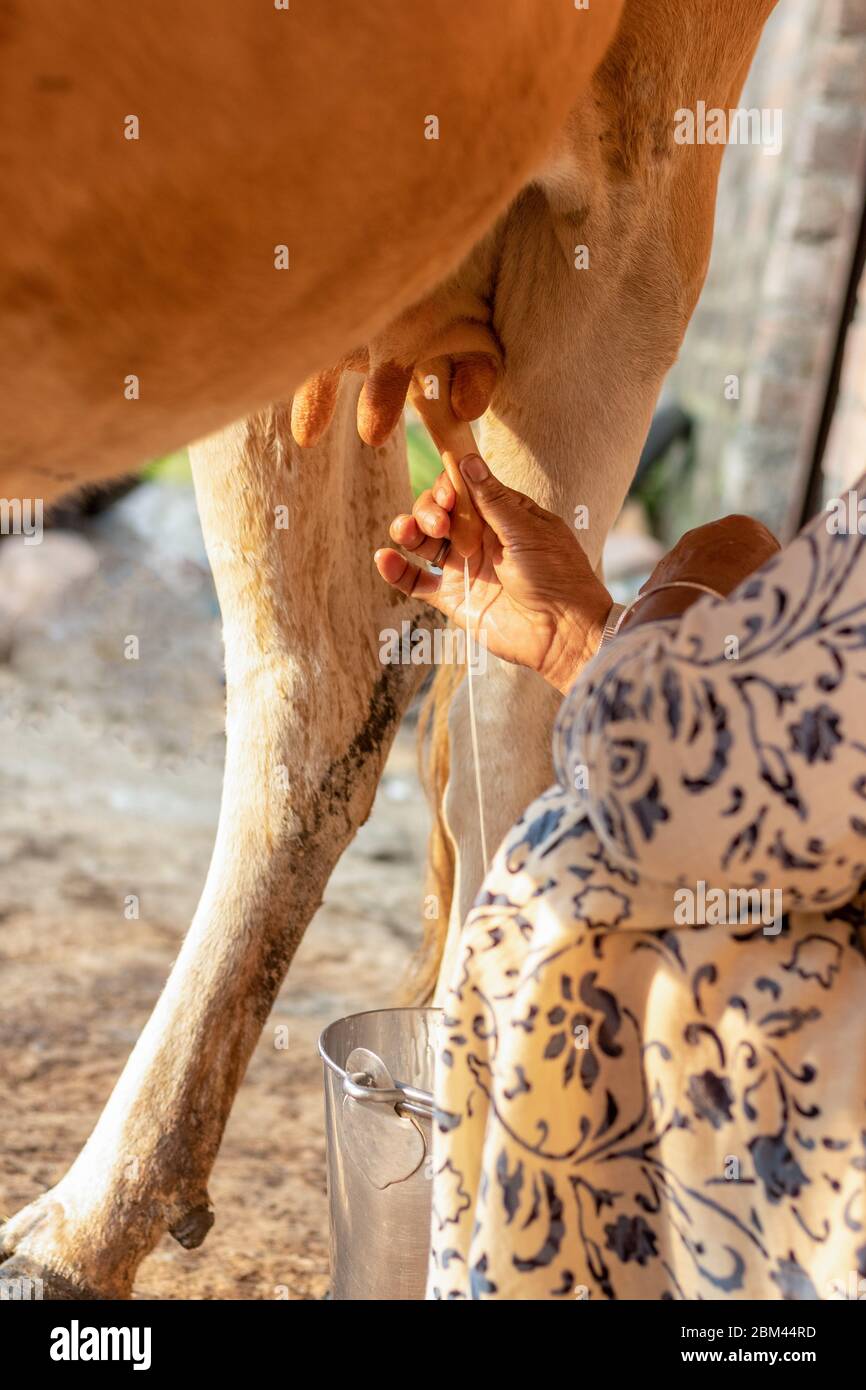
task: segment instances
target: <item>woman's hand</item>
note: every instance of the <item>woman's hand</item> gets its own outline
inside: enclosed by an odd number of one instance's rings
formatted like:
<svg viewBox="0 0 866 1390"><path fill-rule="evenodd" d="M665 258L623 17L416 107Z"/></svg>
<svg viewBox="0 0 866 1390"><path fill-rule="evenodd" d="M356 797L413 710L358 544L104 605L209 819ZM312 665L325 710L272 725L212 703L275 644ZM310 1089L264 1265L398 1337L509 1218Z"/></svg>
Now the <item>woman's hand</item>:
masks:
<svg viewBox="0 0 866 1390"><path fill-rule="evenodd" d="M647 592L672 581L698 582L725 596L732 592L747 576L767 562L780 548L779 542L761 522L744 515L731 515L688 531L659 562L640 592ZM640 602L622 624L620 632L646 622L679 615L702 596L699 590L687 589L667 589Z"/></svg>
<svg viewBox="0 0 866 1390"><path fill-rule="evenodd" d="M598 648L611 605L611 596L593 572L577 538L564 521L498 481L477 453L461 460L460 471L483 525L482 546L469 560L470 590L470 630L496 656L534 670L564 694ZM393 549L378 550L374 557L379 573L393 588L424 600L457 623L465 624L463 559L452 551L445 557L441 577L417 566ZM449 534L456 493L445 472L416 500L412 515L397 516L389 529L393 541L419 559L433 562Z"/></svg>

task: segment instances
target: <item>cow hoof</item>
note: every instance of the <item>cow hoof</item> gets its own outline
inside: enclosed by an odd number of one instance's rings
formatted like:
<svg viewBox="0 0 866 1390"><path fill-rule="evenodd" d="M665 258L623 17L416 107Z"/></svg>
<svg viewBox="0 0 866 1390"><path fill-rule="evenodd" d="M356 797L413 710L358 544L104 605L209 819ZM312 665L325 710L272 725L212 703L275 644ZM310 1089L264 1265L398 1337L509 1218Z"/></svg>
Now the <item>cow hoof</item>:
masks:
<svg viewBox="0 0 866 1390"><path fill-rule="evenodd" d="M104 1296L96 1291L49 1270L43 1266L22 1256L14 1255L0 1265L0 1295L4 1300L87 1301L104 1301Z"/></svg>
<svg viewBox="0 0 866 1390"><path fill-rule="evenodd" d="M131 1297L131 1273L128 1257L124 1266L118 1266L117 1259L91 1258L88 1270L79 1265L79 1251L88 1247L81 1232L70 1228L59 1187L41 1195L10 1218L0 1229L0 1299L64 1301L80 1300L93 1301L125 1300Z"/></svg>
<svg viewBox="0 0 866 1390"><path fill-rule="evenodd" d="M169 1232L174 1239L185 1249L194 1249L201 1245L213 1225L215 1218L213 1211L208 1202L202 1204L189 1210L180 1221L170 1227Z"/></svg>

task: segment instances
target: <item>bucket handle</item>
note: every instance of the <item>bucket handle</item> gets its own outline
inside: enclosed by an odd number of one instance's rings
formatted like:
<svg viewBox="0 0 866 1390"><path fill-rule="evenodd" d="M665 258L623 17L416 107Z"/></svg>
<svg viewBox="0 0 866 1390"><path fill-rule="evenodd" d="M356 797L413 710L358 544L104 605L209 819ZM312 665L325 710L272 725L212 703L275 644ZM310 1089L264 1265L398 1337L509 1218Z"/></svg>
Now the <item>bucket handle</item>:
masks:
<svg viewBox="0 0 866 1390"><path fill-rule="evenodd" d="M431 1093L398 1082L395 1088L377 1088L370 1084L369 1074L361 1072L348 1073L339 1068L333 1067L342 1077L342 1086L344 1094L361 1103L374 1103L388 1105L396 1109L398 1113L408 1112L427 1118L432 1118L434 1111L433 1097Z"/></svg>

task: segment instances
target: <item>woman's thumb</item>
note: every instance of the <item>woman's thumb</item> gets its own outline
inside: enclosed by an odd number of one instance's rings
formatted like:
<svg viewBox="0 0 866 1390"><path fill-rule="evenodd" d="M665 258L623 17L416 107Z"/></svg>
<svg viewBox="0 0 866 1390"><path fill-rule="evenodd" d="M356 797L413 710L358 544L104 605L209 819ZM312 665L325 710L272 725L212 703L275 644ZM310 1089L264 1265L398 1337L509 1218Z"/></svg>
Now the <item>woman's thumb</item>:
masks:
<svg viewBox="0 0 866 1390"><path fill-rule="evenodd" d="M520 494L502 484L492 473L484 460L477 454L471 454L461 460L459 465L460 471L469 491L472 502L482 519L492 528L500 540L504 539L502 532L510 523L512 528L516 517L522 510L522 498Z"/></svg>

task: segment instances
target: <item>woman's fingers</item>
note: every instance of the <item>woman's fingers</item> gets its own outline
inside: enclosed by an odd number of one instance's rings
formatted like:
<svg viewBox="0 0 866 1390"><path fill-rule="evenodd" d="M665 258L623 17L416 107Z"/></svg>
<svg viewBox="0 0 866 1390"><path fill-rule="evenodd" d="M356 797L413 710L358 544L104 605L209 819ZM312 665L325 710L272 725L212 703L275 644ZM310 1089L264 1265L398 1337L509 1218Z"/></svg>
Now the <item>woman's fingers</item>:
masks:
<svg viewBox="0 0 866 1390"><path fill-rule="evenodd" d="M434 561L439 557L443 544L443 538L430 538L422 531L414 517L404 514L395 518L389 529L389 534L392 541L415 556L425 560Z"/></svg>
<svg viewBox="0 0 866 1390"><path fill-rule="evenodd" d="M396 551L386 548L375 551L374 561L380 575L389 585L405 595L421 598L438 606L436 598L441 582L441 577L433 574L428 570L419 568Z"/></svg>
<svg viewBox="0 0 866 1390"><path fill-rule="evenodd" d="M434 499L441 507L450 512L453 510L456 500L456 492L446 471L443 470L435 481L431 489Z"/></svg>
<svg viewBox="0 0 866 1390"><path fill-rule="evenodd" d="M389 531L391 540L418 558L435 562L441 554L443 542L450 537L450 509L457 497L444 471L435 481L432 488L424 491L415 502L412 515L400 514L392 521Z"/></svg>
<svg viewBox="0 0 866 1390"><path fill-rule="evenodd" d="M426 536L441 541L450 535L451 519L448 511L435 500L433 490L426 488L415 501L412 514L419 529Z"/></svg>

